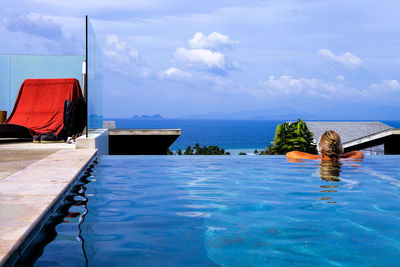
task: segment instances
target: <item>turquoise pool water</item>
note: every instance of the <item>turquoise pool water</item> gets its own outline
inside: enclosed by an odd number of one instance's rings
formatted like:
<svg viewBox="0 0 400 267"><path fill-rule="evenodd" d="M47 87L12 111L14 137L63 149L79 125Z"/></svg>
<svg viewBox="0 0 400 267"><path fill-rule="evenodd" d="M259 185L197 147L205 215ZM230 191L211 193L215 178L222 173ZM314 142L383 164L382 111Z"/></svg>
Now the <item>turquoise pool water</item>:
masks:
<svg viewBox="0 0 400 267"><path fill-rule="evenodd" d="M75 202L64 221L56 226L57 237L45 247L41 256L36 262L35 266L111 266L289 266L293 265L306 266L316 265L345 266L398 265L400 261L400 156L370 156L360 162L345 161L338 165L322 164L318 161L290 162L279 156L102 156L95 167L89 181L75 198Z"/></svg>

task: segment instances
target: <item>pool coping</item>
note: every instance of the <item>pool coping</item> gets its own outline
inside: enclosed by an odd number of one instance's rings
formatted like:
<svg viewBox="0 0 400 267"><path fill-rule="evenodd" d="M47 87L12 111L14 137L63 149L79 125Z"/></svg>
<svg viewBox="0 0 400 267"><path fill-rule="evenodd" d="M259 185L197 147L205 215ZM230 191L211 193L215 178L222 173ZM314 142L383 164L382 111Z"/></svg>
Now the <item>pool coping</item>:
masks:
<svg viewBox="0 0 400 267"><path fill-rule="evenodd" d="M1 213L0 228L0 266L13 266L22 254L27 250L46 224L52 218L71 190L83 175L88 168L98 156L96 149L82 149L78 150L67 149L60 150L42 159L13 174L0 181L0 208L7 211Z"/></svg>

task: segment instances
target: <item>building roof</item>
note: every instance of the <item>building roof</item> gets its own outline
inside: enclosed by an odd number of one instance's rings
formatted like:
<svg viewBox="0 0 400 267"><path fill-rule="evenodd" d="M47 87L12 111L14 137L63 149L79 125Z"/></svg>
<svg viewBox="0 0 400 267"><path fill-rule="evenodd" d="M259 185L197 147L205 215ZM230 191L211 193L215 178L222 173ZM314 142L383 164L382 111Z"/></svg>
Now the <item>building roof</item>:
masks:
<svg viewBox="0 0 400 267"><path fill-rule="evenodd" d="M325 131L330 130L334 130L340 135L342 143L344 144L355 140L384 131L394 128L380 122L339 122L334 122L314 121L312 122L306 122L308 129L314 134L314 138L317 143L320 137Z"/></svg>
<svg viewBox="0 0 400 267"><path fill-rule="evenodd" d="M346 149L346 147L351 147L364 146L368 147L368 144L370 144L374 142L377 143L385 143L385 145L393 146L392 143L393 141L399 143L398 138L400 135L400 129L389 129L384 131L383 131L354 140L348 142L343 145ZM391 136L396 138L397 139L392 139L392 141L387 143L384 142L386 138L391 137Z"/></svg>

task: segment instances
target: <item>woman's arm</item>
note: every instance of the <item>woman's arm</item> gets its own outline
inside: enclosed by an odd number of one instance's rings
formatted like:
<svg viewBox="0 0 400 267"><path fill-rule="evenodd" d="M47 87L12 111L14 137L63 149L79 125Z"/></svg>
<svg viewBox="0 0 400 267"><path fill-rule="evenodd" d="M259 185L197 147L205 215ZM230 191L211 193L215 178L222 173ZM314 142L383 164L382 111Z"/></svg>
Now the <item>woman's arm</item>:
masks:
<svg viewBox="0 0 400 267"><path fill-rule="evenodd" d="M321 159L321 156L298 151L291 151L286 154L286 158L291 159Z"/></svg>
<svg viewBox="0 0 400 267"><path fill-rule="evenodd" d="M364 157L363 153L360 151L352 151L341 155L340 158L357 159L363 159Z"/></svg>

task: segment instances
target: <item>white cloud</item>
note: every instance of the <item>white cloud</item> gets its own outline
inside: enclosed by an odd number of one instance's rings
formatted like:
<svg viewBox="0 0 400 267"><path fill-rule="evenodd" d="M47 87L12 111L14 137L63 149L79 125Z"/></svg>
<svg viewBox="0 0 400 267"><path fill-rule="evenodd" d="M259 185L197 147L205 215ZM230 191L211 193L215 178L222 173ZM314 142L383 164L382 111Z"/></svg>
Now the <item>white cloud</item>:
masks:
<svg viewBox="0 0 400 267"><path fill-rule="evenodd" d="M345 77L341 75L336 76L336 79L339 81L344 81L345 79Z"/></svg>
<svg viewBox="0 0 400 267"><path fill-rule="evenodd" d="M50 19L46 18L42 15L37 13L30 13L24 16L16 17L9 20L6 25L9 31L19 32L23 32L27 34L34 35L54 40L61 40L63 37L61 26Z"/></svg>
<svg viewBox="0 0 400 267"><path fill-rule="evenodd" d="M200 67L204 67L210 69L215 69L225 71L227 66L224 55L222 53L209 50L205 49L192 49L178 48L175 52L174 56L177 61L183 63L188 66L193 67L199 66Z"/></svg>
<svg viewBox="0 0 400 267"><path fill-rule="evenodd" d="M235 95L244 99L253 99L269 101L273 99L274 102L296 103L300 101L313 101L317 103L342 103L341 101L346 101L356 103L362 103L374 101L387 104L394 104L400 96L400 81L396 80L382 80L381 82L368 85L363 89L352 87L342 81L328 82L315 78L298 77L298 78L287 75L275 76L271 76L267 79L259 81L257 86L244 86L223 76L205 76L196 76L196 82L200 82L207 85L202 87L209 88L214 94L227 95Z"/></svg>
<svg viewBox="0 0 400 267"><path fill-rule="evenodd" d="M396 101L400 96L400 82L397 80L383 80L378 83L374 83L367 86L363 89L359 89L348 86L339 79L339 81L335 83L330 83L314 78L293 78L287 75L283 75L279 77L270 76L268 80L260 81L258 88L254 88L248 91L249 94L259 97L273 97L276 99L284 99L287 101L296 101L296 99L304 99L308 98L319 99L329 99L329 101L338 101L338 103L343 100L356 102L371 101L389 104L397 103Z"/></svg>
<svg viewBox="0 0 400 267"><path fill-rule="evenodd" d="M343 65L351 68L355 68L359 66L363 63L361 59L358 57L349 52L346 52L341 55L340 56L336 55L328 49L321 49L316 53L320 56L324 58Z"/></svg>
<svg viewBox="0 0 400 267"><path fill-rule="evenodd" d="M111 34L106 36L106 44L107 48L103 49L103 54L108 58L119 64L126 64L139 63L139 52L130 45L128 44L124 41L120 41L118 37L115 35Z"/></svg>
<svg viewBox="0 0 400 267"><path fill-rule="evenodd" d="M210 34L207 36L200 32L196 32L198 33L194 34L193 38L188 41L190 47L194 49L204 49L219 50L225 48L230 48L231 44L235 44L239 42L237 41L230 40L230 37L226 35L220 33L214 32Z"/></svg>
<svg viewBox="0 0 400 267"><path fill-rule="evenodd" d="M110 11L110 1L106 0L87 0L83 1L79 0L69 0L66 2L62 1L42 0L30 0L29 2L35 2L43 6L48 6L52 7L56 9L63 9L68 8L74 11L77 10L89 10L93 12L93 10L97 11L100 10L105 13ZM158 10L163 3L157 0L137 1L114 0L113 3L112 10L125 11L133 11L138 10L143 12L144 11ZM169 6L168 5L164 3L165 6Z"/></svg>
<svg viewBox="0 0 400 267"><path fill-rule="evenodd" d="M178 79L187 79L192 77L191 73L187 72L184 71L174 67L172 67L159 74L161 79L165 78Z"/></svg>
<svg viewBox="0 0 400 267"><path fill-rule="evenodd" d="M363 93L367 95L379 92L381 93L383 92L387 92L387 93L400 91L400 83L396 80L383 80L379 83L371 84L367 89L363 90Z"/></svg>
<svg viewBox="0 0 400 267"><path fill-rule="evenodd" d="M153 73L152 69L148 67L142 62L138 51L131 45L124 41L119 40L117 36L113 34L106 36L106 48L103 48L102 51L105 57L110 60L104 62L106 69L111 71L132 77L147 79L152 77Z"/></svg>
<svg viewBox="0 0 400 267"><path fill-rule="evenodd" d="M383 80L380 82L371 84L364 89L360 90L357 90L357 96L368 100L372 100L374 103L377 102L388 104L397 104L398 100L400 97L400 85L399 81L395 80Z"/></svg>
<svg viewBox="0 0 400 267"><path fill-rule="evenodd" d="M227 74L227 71L237 68L237 64L227 59L227 58L219 49L230 47L230 45L237 42L230 40L229 36L214 32L208 35L198 32L194 34L193 38L188 41L190 48L185 48L183 47L177 48L174 54L174 58L173 63L183 69L190 69L190 73L196 73L200 71L206 71L220 76Z"/></svg>
<svg viewBox="0 0 400 267"><path fill-rule="evenodd" d="M374 88L376 89L381 88L379 89L394 90L400 90L400 83L396 80L382 80L381 83L376 84L372 84L370 87L370 88Z"/></svg>
<svg viewBox="0 0 400 267"><path fill-rule="evenodd" d="M296 79L286 75L283 75L278 78L273 77L275 76L270 76L268 80L259 82L264 91L269 94L292 95L304 95L313 96L328 97L335 93L337 90L336 86L321 81L314 78L310 79L306 78L300 78Z"/></svg>

